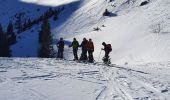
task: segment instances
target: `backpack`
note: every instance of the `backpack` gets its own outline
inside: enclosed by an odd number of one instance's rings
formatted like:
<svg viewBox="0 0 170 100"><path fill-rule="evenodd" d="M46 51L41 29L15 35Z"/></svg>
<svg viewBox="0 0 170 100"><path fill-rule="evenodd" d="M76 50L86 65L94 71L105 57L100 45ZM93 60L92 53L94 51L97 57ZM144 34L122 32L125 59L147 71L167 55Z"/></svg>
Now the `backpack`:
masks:
<svg viewBox="0 0 170 100"><path fill-rule="evenodd" d="M87 45L87 49L90 50L94 50L94 47L93 42L88 42Z"/></svg>
<svg viewBox="0 0 170 100"><path fill-rule="evenodd" d="M71 46L74 48L78 48L79 44L78 41L73 41Z"/></svg>
<svg viewBox="0 0 170 100"><path fill-rule="evenodd" d="M107 48L110 53L112 51L112 47L111 44L107 44Z"/></svg>

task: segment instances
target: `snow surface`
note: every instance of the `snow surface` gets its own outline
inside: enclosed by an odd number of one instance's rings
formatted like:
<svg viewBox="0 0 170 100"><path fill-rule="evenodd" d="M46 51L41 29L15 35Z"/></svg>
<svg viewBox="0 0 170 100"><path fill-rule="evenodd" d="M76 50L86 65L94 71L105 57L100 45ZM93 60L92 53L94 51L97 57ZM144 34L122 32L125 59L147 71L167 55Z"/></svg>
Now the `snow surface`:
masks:
<svg viewBox="0 0 170 100"><path fill-rule="evenodd" d="M52 59L25 58L0 58L0 100L168 100L170 97L170 79L169 81L170 73L170 62L155 62L137 65L125 66L121 66L115 65L111 67L105 66L102 64L95 64L97 65L91 64L79 63L72 61L67 61Z"/></svg>

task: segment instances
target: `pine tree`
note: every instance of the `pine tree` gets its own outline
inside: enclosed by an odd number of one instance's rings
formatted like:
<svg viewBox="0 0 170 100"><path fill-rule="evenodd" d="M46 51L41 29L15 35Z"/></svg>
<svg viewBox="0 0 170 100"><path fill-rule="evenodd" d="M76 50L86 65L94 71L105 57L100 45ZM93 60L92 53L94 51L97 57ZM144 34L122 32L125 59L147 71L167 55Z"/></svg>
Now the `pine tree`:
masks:
<svg viewBox="0 0 170 100"><path fill-rule="evenodd" d="M54 21L58 20L58 15L57 11L54 15L53 19Z"/></svg>
<svg viewBox="0 0 170 100"><path fill-rule="evenodd" d="M27 22L27 20L25 19L23 26L23 31L26 31L27 29L27 25L28 27Z"/></svg>
<svg viewBox="0 0 170 100"><path fill-rule="evenodd" d="M0 23L0 57L10 57L11 55L11 53L8 41L7 34L6 35L3 31L3 29Z"/></svg>
<svg viewBox="0 0 170 100"><path fill-rule="evenodd" d="M7 35L11 35L13 32L13 24L11 22L8 24L7 31Z"/></svg>
<svg viewBox="0 0 170 100"><path fill-rule="evenodd" d="M0 43L4 42L3 41L3 39L4 35L3 37L4 33L1 25L0 23Z"/></svg>
<svg viewBox="0 0 170 100"><path fill-rule="evenodd" d="M21 33L22 31L22 14L20 13L16 15L16 22L15 24L17 31L18 29L17 33Z"/></svg>
<svg viewBox="0 0 170 100"><path fill-rule="evenodd" d="M30 29L31 29L32 25L31 19L29 17L27 24L27 28Z"/></svg>
<svg viewBox="0 0 170 100"><path fill-rule="evenodd" d="M44 57L48 58L51 57L51 53L53 52L52 49L52 38L50 29L50 25L47 19L45 19L42 24L41 29L41 31L39 33L39 43L40 45L38 51L38 55L39 57L43 57L44 59Z"/></svg>
<svg viewBox="0 0 170 100"><path fill-rule="evenodd" d="M14 32L13 28L13 24L10 22L7 28L7 33L8 43L11 45L15 43L16 41L16 34Z"/></svg>

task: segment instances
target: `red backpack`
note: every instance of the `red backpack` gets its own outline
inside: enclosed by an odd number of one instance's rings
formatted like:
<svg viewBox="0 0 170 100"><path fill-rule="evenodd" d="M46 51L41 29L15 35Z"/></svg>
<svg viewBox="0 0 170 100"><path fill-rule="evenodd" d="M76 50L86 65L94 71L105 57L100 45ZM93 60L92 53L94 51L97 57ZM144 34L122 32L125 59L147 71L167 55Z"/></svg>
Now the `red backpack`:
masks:
<svg viewBox="0 0 170 100"><path fill-rule="evenodd" d="M112 47L111 44L107 44L107 48L110 53L112 51Z"/></svg>

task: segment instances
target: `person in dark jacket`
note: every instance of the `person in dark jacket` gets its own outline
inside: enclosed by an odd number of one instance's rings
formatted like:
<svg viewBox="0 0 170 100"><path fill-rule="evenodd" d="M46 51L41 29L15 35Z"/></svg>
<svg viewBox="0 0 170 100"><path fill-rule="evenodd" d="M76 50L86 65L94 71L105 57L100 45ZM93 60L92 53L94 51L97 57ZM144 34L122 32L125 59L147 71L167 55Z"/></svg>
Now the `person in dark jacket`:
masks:
<svg viewBox="0 0 170 100"><path fill-rule="evenodd" d="M105 51L105 55L103 59L104 62L108 62L109 60L109 54L112 50L111 45L110 44L106 44L104 41L102 44L104 47L104 49L101 49Z"/></svg>
<svg viewBox="0 0 170 100"><path fill-rule="evenodd" d="M74 60L78 60L78 55L77 55L79 44L79 42L75 39L77 38L73 38L73 41L69 47L72 47L73 49Z"/></svg>
<svg viewBox="0 0 170 100"><path fill-rule="evenodd" d="M57 58L63 58L64 46L65 45L63 39L64 38L60 38L60 39L57 44L58 49L58 53Z"/></svg>
<svg viewBox="0 0 170 100"><path fill-rule="evenodd" d="M81 48L82 46L82 53L80 57L80 60L84 60L83 61L87 60L87 48L88 40L85 38L83 38L83 40L80 46Z"/></svg>
<svg viewBox="0 0 170 100"><path fill-rule="evenodd" d="M94 45L92 41L92 39L89 39L87 47L88 53L89 62L92 63L93 63L94 60L93 55L94 49Z"/></svg>

